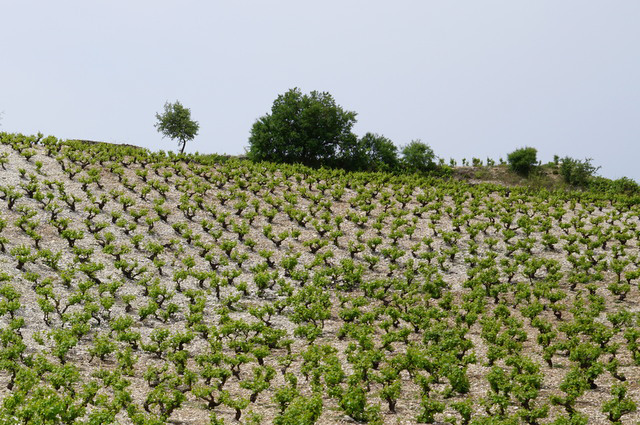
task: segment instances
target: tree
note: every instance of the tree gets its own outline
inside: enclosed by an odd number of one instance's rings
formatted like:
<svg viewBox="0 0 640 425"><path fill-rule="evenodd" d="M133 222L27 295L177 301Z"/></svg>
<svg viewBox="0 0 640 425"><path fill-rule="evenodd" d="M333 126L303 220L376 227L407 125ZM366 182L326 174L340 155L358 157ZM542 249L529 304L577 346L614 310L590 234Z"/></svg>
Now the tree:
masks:
<svg viewBox="0 0 640 425"><path fill-rule="evenodd" d="M254 123L249 140L250 147L248 154L253 161L267 161L293 163L300 163L311 166L342 166L347 153L352 151L357 142L357 137L350 131L356 121L356 112L346 111L338 105L329 93L313 91L309 94L304 94L296 87L277 97L272 106L271 113L260 118Z"/></svg>
<svg viewBox="0 0 640 425"><path fill-rule="evenodd" d="M516 150L508 154L507 160L511 169L518 174L527 177L537 163L537 150L532 147L525 147Z"/></svg>
<svg viewBox="0 0 640 425"><path fill-rule="evenodd" d="M423 173L435 170L437 167L435 160L435 154L430 146L418 140L415 140L402 148L402 165L410 172L419 172Z"/></svg>
<svg viewBox="0 0 640 425"><path fill-rule="evenodd" d="M181 148L180 153L183 153L187 141L191 140L197 135L199 128L198 122L191 119L191 113L189 109L182 106L181 102L177 101L174 103L166 102L164 106L164 113L156 113L156 117L158 121L155 125L158 131L163 134L163 137L168 137L172 139L177 140Z"/></svg>
<svg viewBox="0 0 640 425"><path fill-rule="evenodd" d="M397 151L398 150L391 140L383 136L371 133L366 133L358 142L356 156L354 159L354 165L358 164L358 170L377 171L393 171L398 168L399 162Z"/></svg>

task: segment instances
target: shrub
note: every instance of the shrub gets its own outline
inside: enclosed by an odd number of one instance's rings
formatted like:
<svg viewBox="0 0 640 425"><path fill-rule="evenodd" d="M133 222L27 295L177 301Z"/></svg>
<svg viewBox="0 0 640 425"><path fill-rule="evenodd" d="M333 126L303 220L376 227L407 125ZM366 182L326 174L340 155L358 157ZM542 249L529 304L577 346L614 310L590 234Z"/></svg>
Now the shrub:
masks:
<svg viewBox="0 0 640 425"><path fill-rule="evenodd" d="M516 150L508 154L507 160L510 168L519 175L528 176L537 162L537 149L530 147L525 147Z"/></svg>
<svg viewBox="0 0 640 425"><path fill-rule="evenodd" d="M589 180L589 188L596 192L616 194L636 195L640 194L640 185L632 179L625 177L613 180L598 176L596 176Z"/></svg>
<svg viewBox="0 0 640 425"><path fill-rule="evenodd" d="M560 166L560 173L567 184L574 186L586 186L587 184L594 174L600 167L596 167L591 164L591 159L589 158L582 161L568 157L562 159Z"/></svg>

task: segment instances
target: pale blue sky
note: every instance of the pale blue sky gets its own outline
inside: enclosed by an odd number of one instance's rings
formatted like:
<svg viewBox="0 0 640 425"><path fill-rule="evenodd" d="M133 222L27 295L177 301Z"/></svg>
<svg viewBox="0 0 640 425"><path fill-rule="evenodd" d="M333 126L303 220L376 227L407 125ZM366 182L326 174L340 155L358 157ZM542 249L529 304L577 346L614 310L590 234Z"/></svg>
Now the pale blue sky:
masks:
<svg viewBox="0 0 640 425"><path fill-rule="evenodd" d="M357 135L368 131L384 134L400 146L418 138L431 145L438 157L497 159L522 146L536 147L543 162L553 159L553 155L593 158L602 175L613 178L627 176L640 181L640 18L640 0L500 0L414 1L334 0L315 2L297 0L175 1L120 0L60 1L4 0L0 2L0 111L4 111L0 129L4 131L52 134L59 137L129 143L154 149L177 150L176 144L155 132L155 115L166 101L180 100L200 123L200 133L186 150L235 154L244 152L252 123L268 111L277 95L292 87L330 92L342 107L358 112Z"/></svg>

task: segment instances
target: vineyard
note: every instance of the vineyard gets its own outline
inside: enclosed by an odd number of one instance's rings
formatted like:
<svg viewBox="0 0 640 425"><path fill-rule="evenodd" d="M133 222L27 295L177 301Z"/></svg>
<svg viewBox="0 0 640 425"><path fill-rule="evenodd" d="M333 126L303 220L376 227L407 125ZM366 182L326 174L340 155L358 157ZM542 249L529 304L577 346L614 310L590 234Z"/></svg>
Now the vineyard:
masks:
<svg viewBox="0 0 640 425"><path fill-rule="evenodd" d="M285 425L369 423L376 424L448 423L457 424L631 424L640 420L636 405L640 399L640 199L620 194L517 188L408 175L357 173L201 155L178 155L132 147L0 133L0 424L268 424Z"/></svg>

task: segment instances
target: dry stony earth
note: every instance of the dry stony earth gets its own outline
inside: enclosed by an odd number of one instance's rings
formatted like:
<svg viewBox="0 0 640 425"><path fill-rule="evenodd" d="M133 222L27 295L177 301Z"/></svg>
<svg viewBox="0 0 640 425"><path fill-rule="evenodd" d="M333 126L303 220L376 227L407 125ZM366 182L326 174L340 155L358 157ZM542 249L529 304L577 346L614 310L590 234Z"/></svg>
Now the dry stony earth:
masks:
<svg viewBox="0 0 640 425"><path fill-rule="evenodd" d="M639 213L638 199L617 195L540 191L409 176L340 172L202 156L179 156L120 146L58 141L53 137L0 134L0 424L162 424L320 424L383 423L528 424L637 423L636 403L640 400Z"/></svg>

